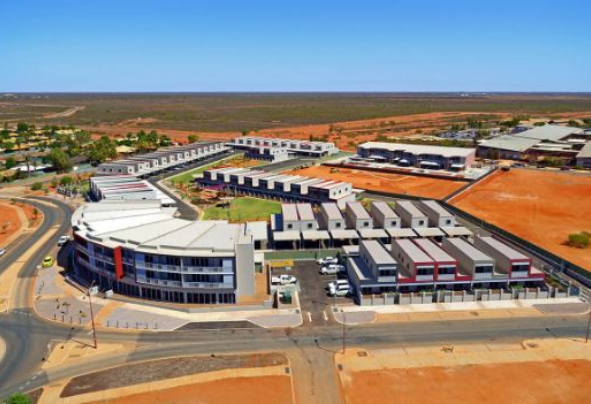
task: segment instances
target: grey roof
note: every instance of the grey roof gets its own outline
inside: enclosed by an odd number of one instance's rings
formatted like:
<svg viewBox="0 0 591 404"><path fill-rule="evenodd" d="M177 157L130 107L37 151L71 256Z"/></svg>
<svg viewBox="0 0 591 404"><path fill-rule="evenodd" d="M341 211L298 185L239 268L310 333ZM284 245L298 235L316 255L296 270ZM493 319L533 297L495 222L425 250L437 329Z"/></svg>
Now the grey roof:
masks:
<svg viewBox="0 0 591 404"><path fill-rule="evenodd" d="M414 217L425 217L425 214L420 211L412 202L408 201L398 201L395 206L399 206L401 208L405 210L409 213Z"/></svg>
<svg viewBox="0 0 591 404"><path fill-rule="evenodd" d="M371 217L360 202L349 202L345 205L349 208L356 218L357 219L371 219Z"/></svg>
<svg viewBox="0 0 591 404"><path fill-rule="evenodd" d="M537 127L524 131L518 134L519 137L527 138L536 139L540 141L559 141L568 136L575 133L583 132L580 128L560 126L558 125L543 125L545 126Z"/></svg>
<svg viewBox="0 0 591 404"><path fill-rule="evenodd" d="M478 238L483 242L487 244L494 249L509 259L522 260L527 260L528 258L527 256L490 236L479 236Z"/></svg>
<svg viewBox="0 0 591 404"><path fill-rule="evenodd" d="M342 214L336 203L321 203L321 208L325 213L329 220L342 220L343 218Z"/></svg>
<svg viewBox="0 0 591 404"><path fill-rule="evenodd" d="M414 242L433 259L439 262L446 262L457 261L452 257L440 247L429 239L422 238L420 239L414 239Z"/></svg>
<svg viewBox="0 0 591 404"><path fill-rule="evenodd" d="M383 214L385 218L398 218L398 216L386 202L379 201L375 201L371 203L373 207L374 207Z"/></svg>
<svg viewBox="0 0 591 404"><path fill-rule="evenodd" d="M467 256L473 260L478 261L490 261L494 262L494 259L476 248L476 247L461 238L448 238L447 241L456 246L460 250Z"/></svg>
<svg viewBox="0 0 591 404"><path fill-rule="evenodd" d="M286 221L297 221L298 217L297 208L295 204L283 204L281 205L282 209L283 220Z"/></svg>
<svg viewBox="0 0 591 404"><path fill-rule="evenodd" d="M585 144L585 145L579 152L576 157L579 158L591 158L591 142L589 142Z"/></svg>
<svg viewBox="0 0 591 404"><path fill-rule="evenodd" d="M402 251L403 250L415 263L434 263L433 259L429 256L415 244L409 239L396 239L392 241L392 245L398 245Z"/></svg>
<svg viewBox="0 0 591 404"><path fill-rule="evenodd" d="M398 263L391 254L386 251L384 247L376 240L362 240L361 242L371 257L374 262L379 265L389 265L387 264L395 265Z"/></svg>
<svg viewBox="0 0 591 404"><path fill-rule="evenodd" d="M296 203L297 211L300 220L310 221L311 220L315 220L314 214L310 203L299 203L297 205Z"/></svg>
<svg viewBox="0 0 591 404"><path fill-rule="evenodd" d="M503 150L519 152L524 152L531 148L541 141L538 139L520 137L520 136L503 135L481 142L478 146Z"/></svg>
<svg viewBox="0 0 591 404"><path fill-rule="evenodd" d="M423 206L439 215L444 217L449 216L453 216L453 214L448 211L441 206L440 204L433 200L421 200L418 205L419 209Z"/></svg>

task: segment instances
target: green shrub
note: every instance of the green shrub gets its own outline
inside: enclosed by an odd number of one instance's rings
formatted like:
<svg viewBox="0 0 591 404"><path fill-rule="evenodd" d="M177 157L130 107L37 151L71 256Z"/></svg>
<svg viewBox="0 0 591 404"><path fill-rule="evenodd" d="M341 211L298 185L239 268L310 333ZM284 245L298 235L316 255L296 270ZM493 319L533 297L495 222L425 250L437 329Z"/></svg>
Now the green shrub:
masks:
<svg viewBox="0 0 591 404"><path fill-rule="evenodd" d="M584 232L570 234L566 243L568 246L576 248L586 248L590 245L591 239L591 234L587 232L583 231Z"/></svg>
<svg viewBox="0 0 591 404"><path fill-rule="evenodd" d="M74 182L74 181L72 177L70 176L62 176L60 180L60 185L65 185L63 186L70 185Z"/></svg>
<svg viewBox="0 0 591 404"><path fill-rule="evenodd" d="M33 191L37 191L42 189L43 188L43 184L40 182L36 182L32 184L30 188Z"/></svg>

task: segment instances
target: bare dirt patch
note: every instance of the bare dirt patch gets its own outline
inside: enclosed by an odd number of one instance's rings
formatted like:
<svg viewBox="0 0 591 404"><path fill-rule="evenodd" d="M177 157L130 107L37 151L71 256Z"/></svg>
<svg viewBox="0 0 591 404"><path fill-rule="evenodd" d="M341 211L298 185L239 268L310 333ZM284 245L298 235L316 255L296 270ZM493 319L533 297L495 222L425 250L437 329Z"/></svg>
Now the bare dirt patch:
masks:
<svg viewBox="0 0 591 404"><path fill-rule="evenodd" d="M21 227L21 222L16 210L16 207L3 204L0 204L0 246L3 246L4 242L17 232Z"/></svg>
<svg viewBox="0 0 591 404"><path fill-rule="evenodd" d="M252 377L232 378L194 384L151 392L120 397L115 400L106 400L93 403L100 404L116 403L121 404L157 404L164 403L187 404L223 404L227 403L258 404L293 403L290 376L266 376L264 377Z"/></svg>
<svg viewBox="0 0 591 404"><path fill-rule="evenodd" d="M591 177L566 173L548 172L537 170L513 169L508 172L498 172L453 199L452 204L476 216L546 249L557 255L591 271L591 249L580 249L564 246L569 234L584 231L591 232Z"/></svg>
<svg viewBox="0 0 591 404"><path fill-rule="evenodd" d="M69 382L61 393L61 397L66 397L98 391L173 378L194 374L212 372L227 369L265 367L269 366L288 365L287 359L284 355L273 353L266 354L238 355L231 356L185 357L166 359L129 365L77 377Z"/></svg>
<svg viewBox="0 0 591 404"><path fill-rule="evenodd" d="M333 180L351 182L354 188L403 194L408 194L423 197L441 199L464 186L465 182L407 175L386 173L379 173L362 170L340 168L336 170L326 166L315 166L303 169L289 171L288 173L306 176L317 177Z"/></svg>
<svg viewBox="0 0 591 404"><path fill-rule="evenodd" d="M591 361L583 360L550 360L542 362L508 363L498 364L382 370L355 372L344 384L344 393L348 404L367 404L391 402L394 397L396 402L419 404L429 404L436 402L451 404L456 403L505 404L532 403L541 404L580 403L587 402L591 391L588 375L591 374Z"/></svg>

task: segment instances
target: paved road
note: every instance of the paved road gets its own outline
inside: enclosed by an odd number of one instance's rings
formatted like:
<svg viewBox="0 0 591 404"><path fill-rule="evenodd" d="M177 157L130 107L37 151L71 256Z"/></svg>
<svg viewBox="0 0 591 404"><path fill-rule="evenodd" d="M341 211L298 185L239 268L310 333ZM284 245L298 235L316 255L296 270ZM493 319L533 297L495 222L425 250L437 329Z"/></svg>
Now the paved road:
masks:
<svg viewBox="0 0 591 404"><path fill-rule="evenodd" d="M249 351L298 351L303 361L313 368L328 370L332 368L330 353L337 351L342 346L343 328L314 315L310 324L296 329L269 330L265 329L238 329L194 330L161 333L153 332L126 332L102 330L98 333L99 342L135 342L139 348L130 353L115 353L78 364L57 366L47 371L39 371L49 341L67 341L71 331L67 325L43 320L37 317L29 307L34 273L39 262L54 248L58 237L69 230L70 208L61 202L53 200L54 208L32 201L45 214L45 221L32 236L28 237L13 249L13 257L29 249L39 236L54 226L59 226L57 234L45 243L24 266L18 291L17 309L7 314L0 314L0 336L6 340L8 351L0 367L0 398L16 391L29 391L54 381L135 361L175 356L215 353L219 354ZM448 321L393 323L384 323L346 328L347 345L371 348L400 347L404 346L438 344L446 345L469 342L518 341L527 338L562 337L584 337L587 316L544 316L530 318L478 319L467 321ZM75 329L72 334L75 339L89 341L88 329ZM319 301L310 306L316 314L327 303ZM7 263L3 261L0 265L0 270L5 270ZM308 387L313 390L318 388L312 381ZM326 396L336 397L338 393L334 391Z"/></svg>

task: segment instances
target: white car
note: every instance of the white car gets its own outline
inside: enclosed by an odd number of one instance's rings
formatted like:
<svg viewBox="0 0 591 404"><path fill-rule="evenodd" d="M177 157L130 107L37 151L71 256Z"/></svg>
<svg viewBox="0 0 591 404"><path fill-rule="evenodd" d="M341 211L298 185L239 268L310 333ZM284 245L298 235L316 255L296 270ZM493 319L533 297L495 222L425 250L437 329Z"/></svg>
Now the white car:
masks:
<svg viewBox="0 0 591 404"><path fill-rule="evenodd" d="M69 241L70 237L66 235L59 237L59 239L57 245L61 247L62 246L63 246Z"/></svg>
<svg viewBox="0 0 591 404"><path fill-rule="evenodd" d="M6 252L7 251L3 248L0 248L0 257L4 255Z"/></svg>
<svg viewBox="0 0 591 404"><path fill-rule="evenodd" d="M277 276L272 276L271 279L271 283L274 284L286 285L290 284L294 284L297 282L297 278L295 276L289 275L281 275Z"/></svg>
<svg viewBox="0 0 591 404"><path fill-rule="evenodd" d="M323 266L320 270L320 274L322 274L326 275L327 274L332 275L340 273L338 272L343 272L346 268L342 265L336 265L332 264L332 265Z"/></svg>
<svg viewBox="0 0 591 404"><path fill-rule="evenodd" d="M322 265L338 264L338 259L334 257L332 257L328 256L330 257L321 258L317 260L317 264Z"/></svg>
<svg viewBox="0 0 591 404"><path fill-rule="evenodd" d="M348 280L340 279L341 280L336 280L328 283L327 289L330 291L331 290L333 290L341 286L349 286L349 282Z"/></svg>
<svg viewBox="0 0 591 404"><path fill-rule="evenodd" d="M350 286L348 284L346 285L340 285L333 289L329 289L329 292L328 292L330 296L338 296L340 297L349 295L351 290Z"/></svg>

